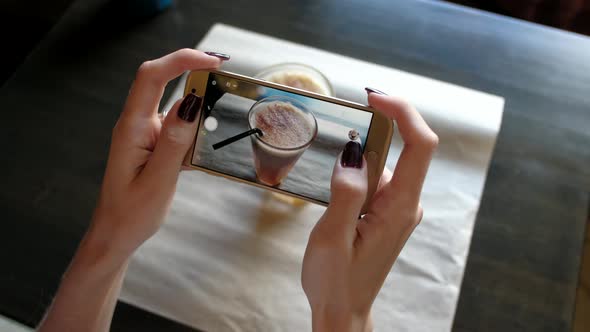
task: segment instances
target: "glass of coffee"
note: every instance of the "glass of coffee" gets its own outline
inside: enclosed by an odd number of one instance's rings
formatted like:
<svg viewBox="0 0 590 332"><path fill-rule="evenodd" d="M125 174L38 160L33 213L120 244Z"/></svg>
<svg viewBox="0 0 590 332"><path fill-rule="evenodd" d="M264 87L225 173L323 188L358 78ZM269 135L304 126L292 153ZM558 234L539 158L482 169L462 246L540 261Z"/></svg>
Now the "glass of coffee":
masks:
<svg viewBox="0 0 590 332"><path fill-rule="evenodd" d="M278 186L287 175L303 153L311 144L317 135L317 122L313 114L304 104L297 100L286 96L271 96L260 100L251 107L248 114L249 125L250 129L257 128L261 130L263 135L255 134L251 136L256 174L259 181L264 184L271 186Z"/></svg>
<svg viewBox="0 0 590 332"><path fill-rule="evenodd" d="M254 76L257 78L276 83L328 96L334 96L334 91L328 79L318 70L310 66L298 63L281 63L266 68Z"/></svg>

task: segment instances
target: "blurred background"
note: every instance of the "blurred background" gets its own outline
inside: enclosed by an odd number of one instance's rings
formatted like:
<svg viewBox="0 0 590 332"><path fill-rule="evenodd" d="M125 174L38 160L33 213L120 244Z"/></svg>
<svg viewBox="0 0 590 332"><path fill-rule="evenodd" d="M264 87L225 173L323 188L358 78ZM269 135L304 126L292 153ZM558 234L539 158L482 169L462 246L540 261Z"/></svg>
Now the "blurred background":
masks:
<svg viewBox="0 0 590 332"><path fill-rule="evenodd" d="M451 2L480 9L537 23L583 34L590 35L590 0L451 0Z"/></svg>
<svg viewBox="0 0 590 332"><path fill-rule="evenodd" d="M0 4L0 31L3 41L9 41L4 45L10 45L10 52L2 52L2 61L0 65L0 86L13 73L18 65L23 62L29 53L59 19L74 0L54 0L50 1L34 0L30 1L4 0ZM590 35L590 0L452 0L451 2L537 23L582 34ZM117 1L99 0L86 1L92 3L104 3L109 2L118 7L121 12L135 11L135 19L141 19L157 13L149 9L165 5L170 0L121 0ZM443 1L441 0L425 0L429 1ZM19 33L14 33L17 28ZM140 11L137 7L143 7Z"/></svg>

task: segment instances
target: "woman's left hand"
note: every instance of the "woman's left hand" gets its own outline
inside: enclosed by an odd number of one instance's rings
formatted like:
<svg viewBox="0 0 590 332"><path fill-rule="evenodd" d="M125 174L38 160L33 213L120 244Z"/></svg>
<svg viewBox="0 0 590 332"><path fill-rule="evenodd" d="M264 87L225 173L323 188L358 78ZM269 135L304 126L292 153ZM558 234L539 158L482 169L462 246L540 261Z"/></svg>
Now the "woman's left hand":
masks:
<svg viewBox="0 0 590 332"><path fill-rule="evenodd" d="M145 62L140 66L121 115L113 131L110 151L100 196L91 225L90 233L104 242L105 247L115 251L120 258L129 257L137 247L154 234L160 227L168 210L176 188L176 184L183 159L195 136L197 125L195 119L202 100L191 93L182 100L177 101L163 120L159 115L158 108L165 87L168 82L188 70L215 69L229 57L222 54L211 53L211 55L192 49L182 49L158 59Z"/></svg>
<svg viewBox="0 0 590 332"><path fill-rule="evenodd" d="M201 98L191 93L175 103L164 120L159 116L157 111L166 84L188 70L216 69L223 60L229 60L228 56L216 53L205 53L190 49L183 49L156 60L145 62L140 66L121 115L113 131L110 151L99 199L89 228L63 278L54 300L37 330L41 332L66 331L108 331L129 259L135 250L158 230L162 223L171 203L184 156L196 134L196 116L201 104Z"/></svg>

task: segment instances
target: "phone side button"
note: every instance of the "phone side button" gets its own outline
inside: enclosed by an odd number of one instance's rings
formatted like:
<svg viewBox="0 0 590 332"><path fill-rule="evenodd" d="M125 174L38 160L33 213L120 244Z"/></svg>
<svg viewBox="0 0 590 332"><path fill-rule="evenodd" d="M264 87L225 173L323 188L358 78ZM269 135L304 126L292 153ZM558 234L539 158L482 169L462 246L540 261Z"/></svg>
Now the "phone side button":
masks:
<svg viewBox="0 0 590 332"><path fill-rule="evenodd" d="M368 177L369 179L373 179L377 176L378 166L378 162L379 156L377 152L373 151L369 151L366 158L367 164L368 170L367 168L368 173Z"/></svg>
<svg viewBox="0 0 590 332"><path fill-rule="evenodd" d="M374 151L369 151L367 154L367 158L368 166L374 171L377 165L376 164L378 160L378 153Z"/></svg>

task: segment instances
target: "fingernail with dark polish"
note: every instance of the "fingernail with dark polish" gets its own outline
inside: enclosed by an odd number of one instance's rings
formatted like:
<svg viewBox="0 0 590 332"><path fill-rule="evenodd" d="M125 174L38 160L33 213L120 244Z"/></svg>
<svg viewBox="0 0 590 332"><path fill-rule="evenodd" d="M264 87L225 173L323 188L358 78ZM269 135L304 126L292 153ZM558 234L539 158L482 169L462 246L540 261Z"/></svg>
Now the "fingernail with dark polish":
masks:
<svg viewBox="0 0 590 332"><path fill-rule="evenodd" d="M372 88L368 87L365 87L365 89L368 94L370 93L374 93L383 95L387 95L387 94L377 89Z"/></svg>
<svg viewBox="0 0 590 332"><path fill-rule="evenodd" d="M197 113L201 106L202 102L202 98L194 94L195 90L193 88L192 92L185 96L179 108L177 113L178 117L185 121L189 122L193 122L195 120Z"/></svg>
<svg viewBox="0 0 590 332"><path fill-rule="evenodd" d="M217 52L213 52L207 51L209 52L204 52L205 54L216 57L224 61L230 60L230 56L226 54Z"/></svg>
<svg viewBox="0 0 590 332"><path fill-rule="evenodd" d="M349 167L362 168L362 161L363 163L361 143L354 141L349 141L345 146L342 154L341 161L341 165L344 167Z"/></svg>

